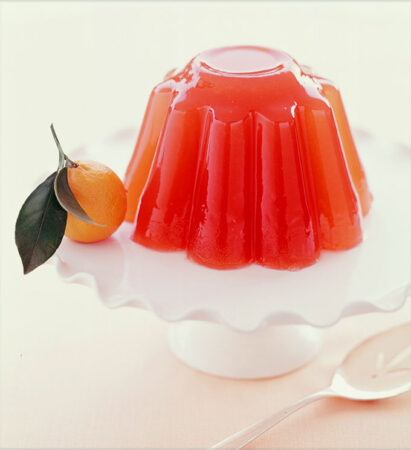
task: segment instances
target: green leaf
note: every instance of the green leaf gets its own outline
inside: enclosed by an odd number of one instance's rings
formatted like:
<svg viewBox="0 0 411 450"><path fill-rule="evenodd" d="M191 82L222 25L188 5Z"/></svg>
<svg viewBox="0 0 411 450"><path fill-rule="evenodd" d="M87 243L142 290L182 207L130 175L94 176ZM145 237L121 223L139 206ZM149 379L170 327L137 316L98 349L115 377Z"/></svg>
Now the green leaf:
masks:
<svg viewBox="0 0 411 450"><path fill-rule="evenodd" d="M24 203L19 213L16 224L15 233L15 240L23 265L25 274L30 272L50 258L55 252L61 243L65 230L67 218L67 213L61 206L57 200L54 190L54 182L57 172L54 172L30 194Z"/></svg>
<svg viewBox="0 0 411 450"><path fill-rule="evenodd" d="M58 171L54 183L54 188L57 199L61 206L68 212L79 219L86 222L99 226L106 226L95 223L87 214L76 199L70 188L68 181L67 173L68 167L64 167ZM74 168L71 170L75 170Z"/></svg>

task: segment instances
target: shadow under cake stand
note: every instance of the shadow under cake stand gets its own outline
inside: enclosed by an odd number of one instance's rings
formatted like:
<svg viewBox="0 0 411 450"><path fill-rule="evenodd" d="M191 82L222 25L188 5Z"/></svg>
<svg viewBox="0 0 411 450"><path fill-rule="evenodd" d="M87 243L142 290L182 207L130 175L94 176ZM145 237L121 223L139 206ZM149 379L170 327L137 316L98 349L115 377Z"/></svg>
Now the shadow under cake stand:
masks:
<svg viewBox="0 0 411 450"><path fill-rule="evenodd" d="M274 270L255 265L240 269L219 271L207 268L189 261L183 252L162 253L148 249L130 240L134 225L125 223L110 239L99 243L86 245L64 239L56 258L58 274L67 282L85 284L95 289L104 305L113 308L124 306L145 308L170 323L168 336L169 346L176 356L194 368L215 375L238 378L263 378L287 373L309 362L321 348L320 328L331 326L346 316L378 311L391 312L400 308L411 293L409 277L410 271L410 171L411 155L409 149L383 142L363 133L357 133L356 139L374 197L371 212L364 221L365 238L363 243L355 248L344 252L322 252L320 260L314 265L296 272ZM136 138L136 129L127 129L99 143L75 152L73 156L99 160L123 174Z"/></svg>

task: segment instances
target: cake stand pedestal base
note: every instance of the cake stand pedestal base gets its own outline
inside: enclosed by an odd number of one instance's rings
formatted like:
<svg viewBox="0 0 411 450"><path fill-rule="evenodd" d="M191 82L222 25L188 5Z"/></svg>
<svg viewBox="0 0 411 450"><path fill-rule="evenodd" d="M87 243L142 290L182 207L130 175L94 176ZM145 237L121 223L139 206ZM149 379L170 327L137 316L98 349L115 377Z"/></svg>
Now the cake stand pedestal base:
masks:
<svg viewBox="0 0 411 450"><path fill-rule="evenodd" d="M281 375L296 369L309 362L319 351L321 347L321 339L319 330L307 325L292 325L270 326L263 327L256 331L247 333L235 331L223 325L203 321L188 320L170 324L168 332L168 342L173 353L186 364L201 371L214 375L233 378L253 379L271 377Z"/></svg>

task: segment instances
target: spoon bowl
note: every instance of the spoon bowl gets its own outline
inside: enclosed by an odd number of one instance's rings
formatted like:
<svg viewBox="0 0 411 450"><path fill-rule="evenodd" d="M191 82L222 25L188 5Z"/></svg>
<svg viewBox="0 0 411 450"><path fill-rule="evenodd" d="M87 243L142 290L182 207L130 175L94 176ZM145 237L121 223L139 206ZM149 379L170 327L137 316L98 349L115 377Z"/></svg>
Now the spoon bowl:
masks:
<svg viewBox="0 0 411 450"><path fill-rule="evenodd" d="M411 322L376 335L364 341L351 350L334 374L331 386L331 390L343 397L355 400L374 400L387 398L401 394L411 389Z"/></svg>

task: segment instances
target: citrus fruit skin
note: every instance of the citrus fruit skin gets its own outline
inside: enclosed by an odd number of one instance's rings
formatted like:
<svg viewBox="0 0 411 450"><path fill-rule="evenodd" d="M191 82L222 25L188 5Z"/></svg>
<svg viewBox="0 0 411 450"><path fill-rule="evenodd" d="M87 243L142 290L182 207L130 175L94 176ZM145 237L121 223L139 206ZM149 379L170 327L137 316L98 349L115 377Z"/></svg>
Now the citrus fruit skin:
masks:
<svg viewBox="0 0 411 450"><path fill-rule="evenodd" d="M96 223L103 226L94 225L81 220L68 213L65 235L71 239L76 241L88 243L97 242L108 238L120 226L124 219L127 207L126 192L121 179L108 167L100 163L89 160L76 161L77 167L72 167L68 169L68 183L75 197L90 218Z"/></svg>

